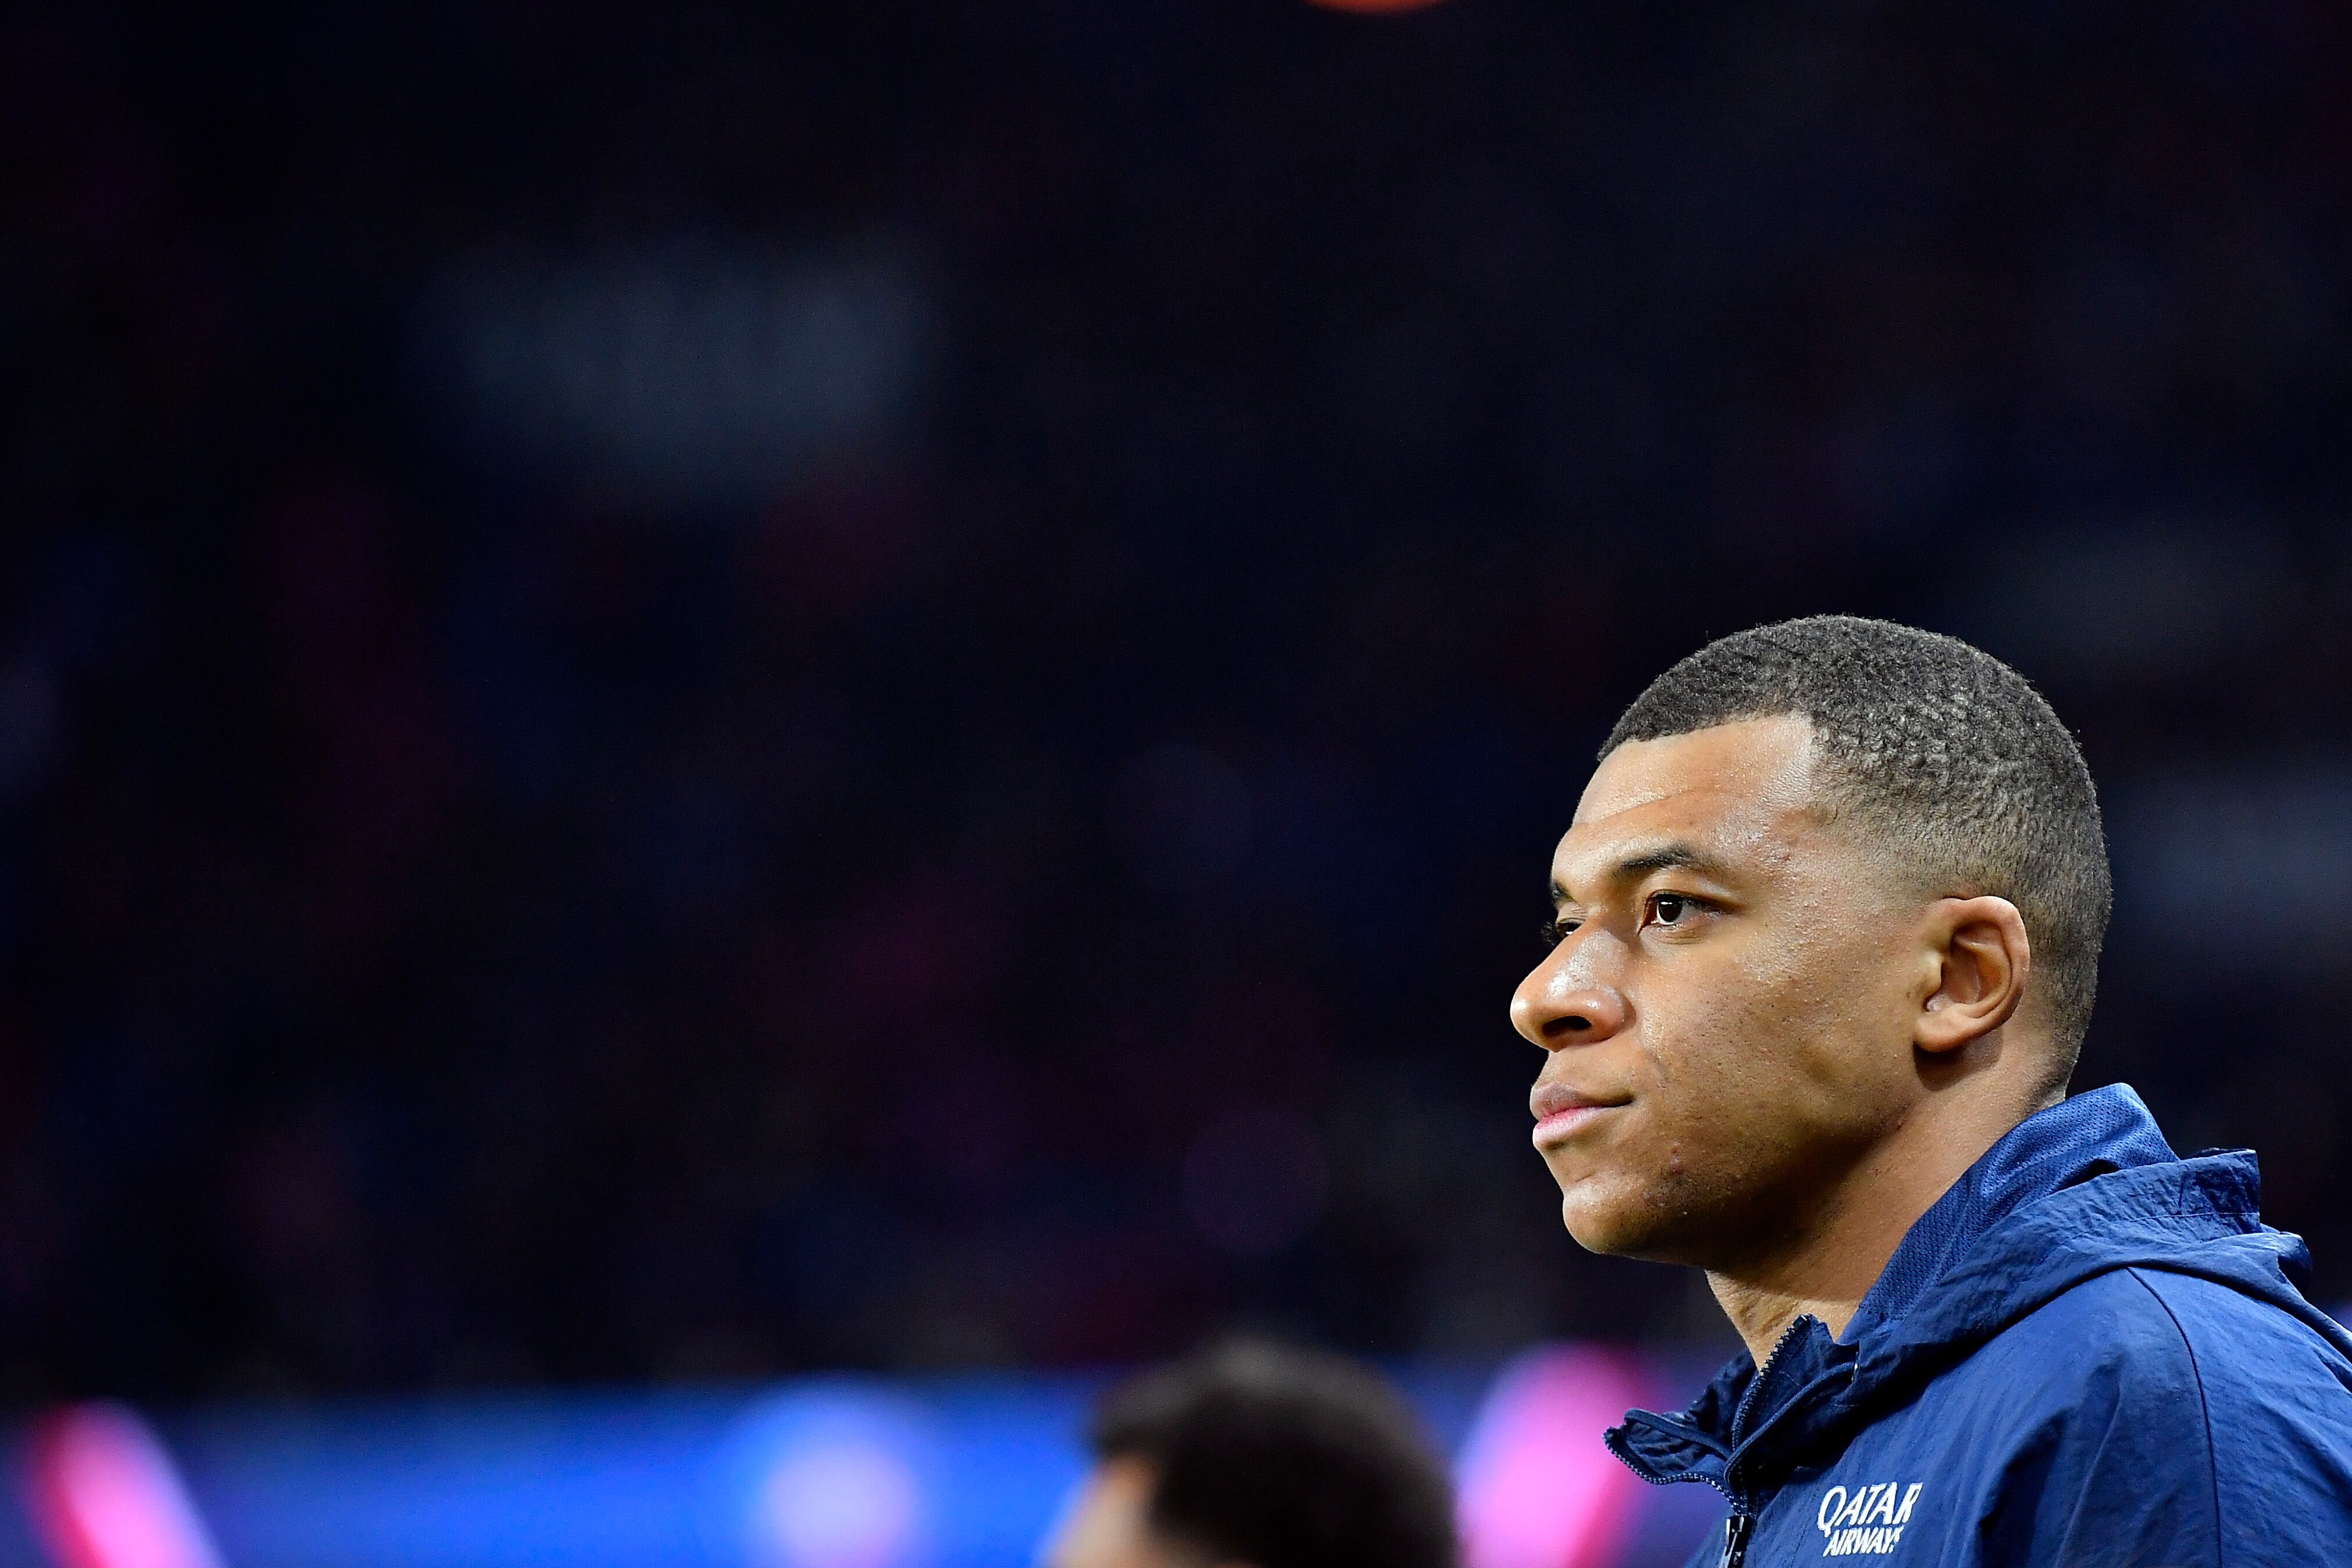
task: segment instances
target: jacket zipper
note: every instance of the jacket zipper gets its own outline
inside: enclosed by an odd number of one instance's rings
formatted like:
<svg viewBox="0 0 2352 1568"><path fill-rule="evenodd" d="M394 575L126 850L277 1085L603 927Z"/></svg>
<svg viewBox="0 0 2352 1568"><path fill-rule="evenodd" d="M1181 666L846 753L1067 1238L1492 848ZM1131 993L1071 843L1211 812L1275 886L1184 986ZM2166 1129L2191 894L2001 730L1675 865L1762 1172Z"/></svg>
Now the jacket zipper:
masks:
<svg viewBox="0 0 2352 1568"><path fill-rule="evenodd" d="M1736 1508L1727 1520L1724 1546L1718 1568L1741 1568L1756 1516Z"/></svg>
<svg viewBox="0 0 2352 1568"><path fill-rule="evenodd" d="M1724 1546L1717 1568L1741 1568L1757 1516L1747 1511L1735 1497L1732 1510L1726 1520ZM1783 1351L1798 1337L1808 1319L1808 1315L1799 1315L1782 1331L1769 1354L1765 1358L1734 1415L1732 1429L1738 1431L1764 1386L1767 1373Z"/></svg>

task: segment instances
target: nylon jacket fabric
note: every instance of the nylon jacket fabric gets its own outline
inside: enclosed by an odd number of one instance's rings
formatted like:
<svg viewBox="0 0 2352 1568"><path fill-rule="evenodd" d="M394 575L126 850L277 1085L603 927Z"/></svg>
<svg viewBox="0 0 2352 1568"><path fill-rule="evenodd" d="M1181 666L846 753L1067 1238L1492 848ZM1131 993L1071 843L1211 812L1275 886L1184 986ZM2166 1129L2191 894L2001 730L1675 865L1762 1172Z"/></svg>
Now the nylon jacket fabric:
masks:
<svg viewBox="0 0 2352 1568"><path fill-rule="evenodd" d="M1633 1411L1606 1436L1611 1449L1648 1481L1712 1485L1727 1498L1731 1521L1692 1562L1717 1565L1734 1536L1749 1568L1840 1559L1898 1568L2258 1568L2352 1564L2352 1338L2305 1298L2310 1258L2300 1238L2261 1224L2255 1157L2244 1151L2175 1155L2136 1093L2120 1084L2076 1097L2027 1120L1990 1151L1910 1231L1840 1341L1815 1319L1799 1319L1759 1371L1744 1352L1681 1415Z"/></svg>

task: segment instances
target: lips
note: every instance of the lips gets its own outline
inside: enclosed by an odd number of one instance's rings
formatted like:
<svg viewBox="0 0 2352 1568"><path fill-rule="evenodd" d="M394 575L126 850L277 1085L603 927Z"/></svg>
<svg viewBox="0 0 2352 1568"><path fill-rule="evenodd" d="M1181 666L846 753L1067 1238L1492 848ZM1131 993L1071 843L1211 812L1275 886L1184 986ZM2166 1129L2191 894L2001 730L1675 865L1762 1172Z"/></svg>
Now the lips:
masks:
<svg viewBox="0 0 2352 1568"><path fill-rule="evenodd" d="M1629 1099L1612 1099L1558 1084L1538 1084L1530 1094L1530 1108L1537 1120L1532 1139L1538 1147L1559 1142L1629 1103Z"/></svg>
<svg viewBox="0 0 2352 1568"><path fill-rule="evenodd" d="M1531 1092L1529 1104L1532 1114L1540 1121L1563 1112L1579 1110L1613 1107L1628 1102L1624 1097L1612 1098L1598 1093L1585 1092L1559 1083L1538 1083Z"/></svg>

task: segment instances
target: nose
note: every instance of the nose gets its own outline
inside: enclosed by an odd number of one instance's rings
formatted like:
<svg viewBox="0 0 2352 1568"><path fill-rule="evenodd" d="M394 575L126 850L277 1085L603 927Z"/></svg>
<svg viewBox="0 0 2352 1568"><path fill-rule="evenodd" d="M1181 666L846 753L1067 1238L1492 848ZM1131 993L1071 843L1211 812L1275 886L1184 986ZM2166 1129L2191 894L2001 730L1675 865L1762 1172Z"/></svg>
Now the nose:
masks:
<svg viewBox="0 0 2352 1568"><path fill-rule="evenodd" d="M1623 1029L1629 1010L1622 992L1574 972L1576 966L1561 961L1563 954L1557 952L1527 976L1515 993L1511 1005L1512 1025L1526 1039L1548 1051L1596 1043Z"/></svg>

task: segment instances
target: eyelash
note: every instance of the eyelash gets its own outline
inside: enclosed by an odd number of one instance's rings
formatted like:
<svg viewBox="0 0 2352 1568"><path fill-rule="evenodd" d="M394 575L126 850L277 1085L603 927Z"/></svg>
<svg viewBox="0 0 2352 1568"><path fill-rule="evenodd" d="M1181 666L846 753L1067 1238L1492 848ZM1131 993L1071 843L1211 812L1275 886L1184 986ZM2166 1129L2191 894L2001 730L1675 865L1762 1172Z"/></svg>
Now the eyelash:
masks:
<svg viewBox="0 0 2352 1568"><path fill-rule="evenodd" d="M1649 925L1655 903L1661 899L1672 899L1694 910L1706 910L1717 908L1707 900L1685 893L1663 892L1650 895L1643 902L1642 925ZM1560 918L1556 918L1541 923L1540 939L1547 949L1556 946L1566 936L1580 927L1583 921Z"/></svg>

